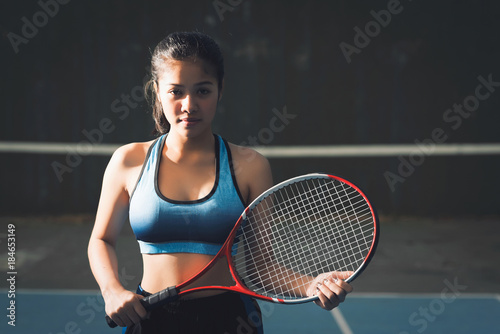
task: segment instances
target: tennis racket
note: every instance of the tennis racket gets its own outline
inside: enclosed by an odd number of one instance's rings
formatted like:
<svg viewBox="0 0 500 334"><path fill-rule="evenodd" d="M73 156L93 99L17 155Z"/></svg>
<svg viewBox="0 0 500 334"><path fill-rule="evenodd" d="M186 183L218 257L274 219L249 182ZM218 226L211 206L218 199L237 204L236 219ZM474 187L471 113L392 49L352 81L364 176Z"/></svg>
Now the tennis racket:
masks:
<svg viewBox="0 0 500 334"><path fill-rule="evenodd" d="M347 180L332 175L320 174L308 174L290 179L274 186L255 199L242 213L219 252L201 271L183 283L166 289L142 299L141 303L148 311L174 301L180 297L200 290L217 289L233 291L271 302L290 304L308 302L319 298L316 296L308 296L306 292L314 279L321 274L337 275L347 282L353 281L366 267L374 254L379 236L379 226L375 212L367 198L359 188ZM229 271L235 283L231 286L216 285L191 288L186 287L211 270L215 263L222 260L227 260ZM106 315L107 322L111 328L117 325Z"/></svg>

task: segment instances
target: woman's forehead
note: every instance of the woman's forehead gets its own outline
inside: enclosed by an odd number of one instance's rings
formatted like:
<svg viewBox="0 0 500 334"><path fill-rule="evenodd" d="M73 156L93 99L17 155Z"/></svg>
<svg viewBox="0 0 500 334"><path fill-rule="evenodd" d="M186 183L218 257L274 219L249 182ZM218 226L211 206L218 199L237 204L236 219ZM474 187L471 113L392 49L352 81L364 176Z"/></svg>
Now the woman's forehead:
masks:
<svg viewBox="0 0 500 334"><path fill-rule="evenodd" d="M195 58L197 59L175 60L170 60L166 61L162 69L162 72L159 79L162 81L175 80L190 81L194 80L211 81L217 82L216 72L213 66L203 59Z"/></svg>

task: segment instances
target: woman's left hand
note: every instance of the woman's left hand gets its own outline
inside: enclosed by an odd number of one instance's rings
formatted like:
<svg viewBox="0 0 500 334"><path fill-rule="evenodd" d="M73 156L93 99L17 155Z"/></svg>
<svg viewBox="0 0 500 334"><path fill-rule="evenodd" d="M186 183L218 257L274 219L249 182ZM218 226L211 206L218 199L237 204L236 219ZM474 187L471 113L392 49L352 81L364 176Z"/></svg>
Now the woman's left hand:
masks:
<svg viewBox="0 0 500 334"><path fill-rule="evenodd" d="M353 287L349 284L342 280L350 276L351 272L343 272L341 273L335 272L333 273L328 273L322 274L315 278L307 290L307 295L310 296L317 295L320 299L313 301L319 306L326 310L331 310L336 307L345 300L347 294L353 291Z"/></svg>

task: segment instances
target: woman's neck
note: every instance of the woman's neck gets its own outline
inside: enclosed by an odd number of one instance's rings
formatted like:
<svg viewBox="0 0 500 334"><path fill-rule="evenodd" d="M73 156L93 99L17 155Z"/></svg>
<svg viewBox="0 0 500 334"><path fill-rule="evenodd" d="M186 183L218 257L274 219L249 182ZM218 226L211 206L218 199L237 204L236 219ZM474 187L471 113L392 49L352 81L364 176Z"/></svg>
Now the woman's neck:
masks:
<svg viewBox="0 0 500 334"><path fill-rule="evenodd" d="M195 161L206 156L206 154L214 154L215 139L212 132L206 132L205 134L194 137L185 137L172 133L168 133L165 143L164 153L171 161L180 162L184 162Z"/></svg>

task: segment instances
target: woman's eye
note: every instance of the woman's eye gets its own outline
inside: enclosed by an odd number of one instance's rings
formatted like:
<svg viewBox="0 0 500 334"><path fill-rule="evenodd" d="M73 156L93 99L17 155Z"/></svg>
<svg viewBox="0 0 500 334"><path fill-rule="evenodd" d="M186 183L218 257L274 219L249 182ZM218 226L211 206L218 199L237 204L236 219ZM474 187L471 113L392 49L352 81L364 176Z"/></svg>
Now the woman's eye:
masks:
<svg viewBox="0 0 500 334"><path fill-rule="evenodd" d="M175 96L180 96L182 95L182 91L180 90L170 90L169 93Z"/></svg>
<svg viewBox="0 0 500 334"><path fill-rule="evenodd" d="M210 93L210 90L202 88L198 90L199 94L204 95L206 95Z"/></svg>

